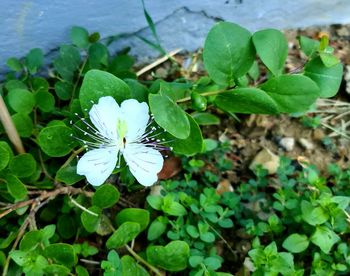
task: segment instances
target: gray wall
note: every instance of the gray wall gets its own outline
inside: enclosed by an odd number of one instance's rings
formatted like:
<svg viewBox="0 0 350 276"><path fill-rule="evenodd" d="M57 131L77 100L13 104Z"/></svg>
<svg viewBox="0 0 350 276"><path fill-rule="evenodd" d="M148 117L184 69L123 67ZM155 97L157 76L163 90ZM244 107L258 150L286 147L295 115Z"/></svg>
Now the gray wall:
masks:
<svg viewBox="0 0 350 276"><path fill-rule="evenodd" d="M99 31L103 38L124 33L126 37L115 42L113 47L118 48L131 45L133 54L137 55L142 59L152 54L150 48L133 35L138 34L146 37L150 35L143 13L141 0L0 0L0 70L4 68L4 64L10 56L20 57L24 55L32 48L39 47L47 53L57 48L58 45L69 41L69 31L71 26L76 25L85 27L90 31ZM264 27L287 28L350 22L350 0L344 0L203 0L167 0L145 0L146 6L153 19L157 24L157 29L163 45L168 50L179 48L194 50L202 45L206 34L216 20L225 20L235 22L253 31Z"/></svg>

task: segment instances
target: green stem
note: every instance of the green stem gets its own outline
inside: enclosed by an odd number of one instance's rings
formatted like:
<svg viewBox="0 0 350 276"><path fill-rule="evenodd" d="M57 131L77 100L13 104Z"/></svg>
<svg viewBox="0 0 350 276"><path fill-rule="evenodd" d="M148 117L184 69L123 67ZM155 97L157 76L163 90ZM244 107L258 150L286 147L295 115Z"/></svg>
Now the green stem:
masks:
<svg viewBox="0 0 350 276"><path fill-rule="evenodd" d="M161 276L162 276L162 273L155 267L150 264L135 252L132 248L127 245L125 245L126 248L131 255L139 262L143 264L156 274L156 275Z"/></svg>
<svg viewBox="0 0 350 276"><path fill-rule="evenodd" d="M88 59L86 58L83 63L79 69L77 78L75 83L74 84L72 92L72 94L69 106L70 106L74 98L76 90L78 86L81 76L86 64Z"/></svg>
<svg viewBox="0 0 350 276"><path fill-rule="evenodd" d="M216 95L221 93L228 92L229 89L232 89L230 88L226 88L228 89L223 89L219 90L206 92L202 93L199 94L202 96L207 96ZM176 101L177 103L181 103L186 102L191 100L191 99L190 95L189 97L185 97Z"/></svg>

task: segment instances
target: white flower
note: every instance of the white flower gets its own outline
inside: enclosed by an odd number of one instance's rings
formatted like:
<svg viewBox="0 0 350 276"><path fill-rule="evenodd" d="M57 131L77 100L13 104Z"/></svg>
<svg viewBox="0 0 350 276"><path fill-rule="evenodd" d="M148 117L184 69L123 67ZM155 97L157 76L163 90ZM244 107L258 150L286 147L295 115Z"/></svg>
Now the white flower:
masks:
<svg viewBox="0 0 350 276"><path fill-rule="evenodd" d="M150 119L148 106L145 102L139 103L137 100L131 99L123 101L120 106L117 103L112 97L108 96L99 99L98 104L94 104L89 112L89 116L93 126L82 119L83 121L94 133L85 132L93 141L83 141L87 147L91 149L80 158L77 165L77 173L80 175L85 175L89 183L96 186L103 184L107 178L111 175L116 166L119 167L121 155L123 156L131 172L140 184L147 186L154 184L157 180L157 174L162 169L163 163L163 158L153 138L146 137L155 131L155 126L148 130Z"/></svg>

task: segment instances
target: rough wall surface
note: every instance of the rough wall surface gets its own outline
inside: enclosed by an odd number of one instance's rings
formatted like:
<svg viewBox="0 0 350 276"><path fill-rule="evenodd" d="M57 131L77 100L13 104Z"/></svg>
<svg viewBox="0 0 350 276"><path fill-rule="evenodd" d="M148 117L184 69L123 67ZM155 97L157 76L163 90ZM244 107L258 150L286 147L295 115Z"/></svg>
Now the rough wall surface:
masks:
<svg viewBox="0 0 350 276"><path fill-rule="evenodd" d="M0 71L8 58L12 56L20 57L24 55L32 48L39 47L47 53L55 49L61 44L69 41L69 31L71 26L76 25L86 27L90 32L99 31L102 37L106 37L123 34L123 38L114 42L112 47L119 48L126 46L132 46L132 53L142 58L153 55L152 50L135 36L135 34L146 37L151 36L143 13L141 0L0 0L0 20L1 24L0 37ZM169 50L176 48L192 50L202 46L206 34L212 25L219 20L225 20L235 22L253 31L259 29L269 27L279 28L302 27L335 23L350 23L350 0L335 0L331 1L319 0L190 0L145 0L146 7L155 22L163 47Z"/></svg>

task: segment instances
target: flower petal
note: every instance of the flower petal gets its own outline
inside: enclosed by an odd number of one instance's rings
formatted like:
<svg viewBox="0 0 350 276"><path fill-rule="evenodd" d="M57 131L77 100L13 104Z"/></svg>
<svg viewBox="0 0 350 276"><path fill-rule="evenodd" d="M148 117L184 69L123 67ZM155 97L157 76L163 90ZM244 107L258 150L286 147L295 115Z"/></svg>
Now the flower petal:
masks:
<svg viewBox="0 0 350 276"><path fill-rule="evenodd" d="M77 174L86 176L88 182L94 186L98 186L104 183L106 179L110 176L114 169L116 165L118 157L118 149L115 147L108 147L104 148L96 149L86 152L79 160L77 166Z"/></svg>
<svg viewBox="0 0 350 276"><path fill-rule="evenodd" d="M123 152L124 159L129 167L131 172L135 177L139 183L145 186L149 186L155 183L158 179L157 173L162 170L164 160L160 152L154 149L147 147L142 144L132 143L134 144L127 144Z"/></svg>
<svg viewBox="0 0 350 276"><path fill-rule="evenodd" d="M128 142L137 141L139 137L144 134L149 120L149 110L148 105L144 102L140 103L134 99L130 99L122 102L120 109L122 118L126 123L127 127L127 131L125 137Z"/></svg>
<svg viewBox="0 0 350 276"><path fill-rule="evenodd" d="M120 115L120 108L114 98L109 96L99 98L98 104L94 104L91 109L89 113L90 119L99 132L105 137L111 139L116 140L118 139L117 128L117 122Z"/></svg>

